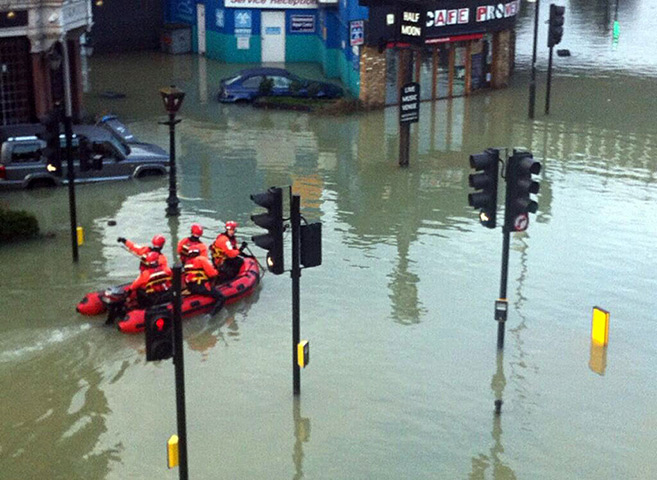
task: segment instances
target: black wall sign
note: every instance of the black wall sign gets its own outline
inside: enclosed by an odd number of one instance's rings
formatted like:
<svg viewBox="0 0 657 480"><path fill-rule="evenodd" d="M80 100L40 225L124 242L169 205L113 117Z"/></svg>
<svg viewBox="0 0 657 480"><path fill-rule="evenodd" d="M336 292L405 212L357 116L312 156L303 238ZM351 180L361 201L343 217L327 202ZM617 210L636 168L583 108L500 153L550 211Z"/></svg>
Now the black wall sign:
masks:
<svg viewBox="0 0 657 480"><path fill-rule="evenodd" d="M514 27L520 6L520 0L434 0L425 2L421 7L416 4L410 4L410 8L420 8L424 10L422 23L423 37L429 39L476 33L492 32L504 30ZM399 39L399 27L402 21L399 17L403 12L402 8L392 5L378 4L370 5L368 26L366 34L366 44L371 45L377 45L383 42L408 41Z"/></svg>
<svg viewBox="0 0 657 480"><path fill-rule="evenodd" d="M419 83L414 82L403 85L400 91L400 98L401 100L399 109L400 115L399 124L414 123L418 122L419 116L420 92L420 87Z"/></svg>
<svg viewBox="0 0 657 480"><path fill-rule="evenodd" d="M397 22L399 26L399 41L417 45L423 45L425 36L426 11L423 6L414 4L402 3L399 8L397 16Z"/></svg>

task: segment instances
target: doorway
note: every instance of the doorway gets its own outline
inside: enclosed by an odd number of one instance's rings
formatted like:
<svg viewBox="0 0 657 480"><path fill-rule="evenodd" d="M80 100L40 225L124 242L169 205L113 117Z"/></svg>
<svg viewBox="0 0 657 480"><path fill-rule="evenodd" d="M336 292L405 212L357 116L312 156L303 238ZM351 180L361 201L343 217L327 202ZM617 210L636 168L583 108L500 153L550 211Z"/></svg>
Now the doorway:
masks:
<svg viewBox="0 0 657 480"><path fill-rule="evenodd" d="M285 12L281 11L263 11L261 21L262 57L261 61L264 63L276 63L285 62Z"/></svg>

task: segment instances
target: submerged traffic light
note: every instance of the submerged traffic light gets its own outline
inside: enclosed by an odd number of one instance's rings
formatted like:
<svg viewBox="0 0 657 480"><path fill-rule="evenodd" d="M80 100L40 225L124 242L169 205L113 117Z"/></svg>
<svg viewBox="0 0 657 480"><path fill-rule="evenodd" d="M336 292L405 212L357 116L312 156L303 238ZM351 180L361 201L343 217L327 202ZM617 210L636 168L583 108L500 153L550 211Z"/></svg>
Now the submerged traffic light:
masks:
<svg viewBox="0 0 657 480"><path fill-rule="evenodd" d="M41 122L44 126L45 130L41 135L42 139L47 143L42 152L46 159L47 163L46 169L55 176L62 176L61 146L60 141L60 110L56 107L50 111L42 118Z"/></svg>
<svg viewBox="0 0 657 480"><path fill-rule="evenodd" d="M145 331L146 353L146 360L151 361L164 360L173 357L173 313L164 305L147 309L145 315Z"/></svg>
<svg viewBox="0 0 657 480"><path fill-rule="evenodd" d="M257 225L268 230L268 233L255 236L252 237L252 241L259 247L268 250L267 257L267 265L269 270L273 273L277 275L284 273L283 230L284 232L283 216L282 189L278 187L271 187L264 193L250 195L251 200L258 205L267 209L267 213L264 213L251 216L252 221Z"/></svg>
<svg viewBox="0 0 657 480"><path fill-rule="evenodd" d="M558 6L554 4L550 4L549 26L548 33L548 47L550 48L560 43L563 35L563 31L565 8L564 6Z"/></svg>
<svg viewBox="0 0 657 480"><path fill-rule="evenodd" d="M474 188L476 192L468 194L468 199L469 205L476 209L480 209L479 215L481 224L488 228L495 228L496 224L497 196L499 161L499 150L490 148L481 153L470 155L470 165L477 173L469 174L469 183L470 187Z"/></svg>
<svg viewBox="0 0 657 480"><path fill-rule="evenodd" d="M533 155L529 152L514 150L512 155L508 161L506 177L507 183L507 189L505 219L505 228L509 231L523 231L527 229L528 223L528 214L537 212L538 207L538 203L530 198L530 194L538 194L540 186L538 182L532 179L532 174L539 174L541 169L541 164L537 161L533 159Z"/></svg>

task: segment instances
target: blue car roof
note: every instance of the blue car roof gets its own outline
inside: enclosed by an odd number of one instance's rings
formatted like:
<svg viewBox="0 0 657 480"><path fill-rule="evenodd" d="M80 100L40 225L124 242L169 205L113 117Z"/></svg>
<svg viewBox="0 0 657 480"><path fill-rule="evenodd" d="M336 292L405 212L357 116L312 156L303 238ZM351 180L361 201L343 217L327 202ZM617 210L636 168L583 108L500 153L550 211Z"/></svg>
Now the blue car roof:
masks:
<svg viewBox="0 0 657 480"><path fill-rule="evenodd" d="M261 75L293 75L288 71L282 68L264 67L255 68L245 69L238 72L238 75L242 76Z"/></svg>

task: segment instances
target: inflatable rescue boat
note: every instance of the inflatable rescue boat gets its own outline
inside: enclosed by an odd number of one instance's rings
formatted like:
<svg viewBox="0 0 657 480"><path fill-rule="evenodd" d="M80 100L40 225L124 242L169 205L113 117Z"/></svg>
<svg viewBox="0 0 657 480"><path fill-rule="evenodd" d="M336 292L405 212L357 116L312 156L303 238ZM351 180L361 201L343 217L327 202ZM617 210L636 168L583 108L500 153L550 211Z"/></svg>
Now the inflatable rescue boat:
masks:
<svg viewBox="0 0 657 480"><path fill-rule="evenodd" d="M233 303L253 293L260 280L260 270L257 260L253 257L242 257L244 261L236 277L228 281L220 283L214 287L224 296L224 306ZM130 283L104 290L91 292L85 295L75 308L80 314L92 316L108 312L108 306L112 306L109 297L113 294L121 296ZM187 318L204 313L211 312L214 308L216 301L212 296L192 294L185 295L183 290L181 309L183 318ZM138 333L144 330L145 309L139 308L134 305L126 305L127 313L119 319L117 324L120 331L127 333ZM107 323L114 323L111 315Z"/></svg>

